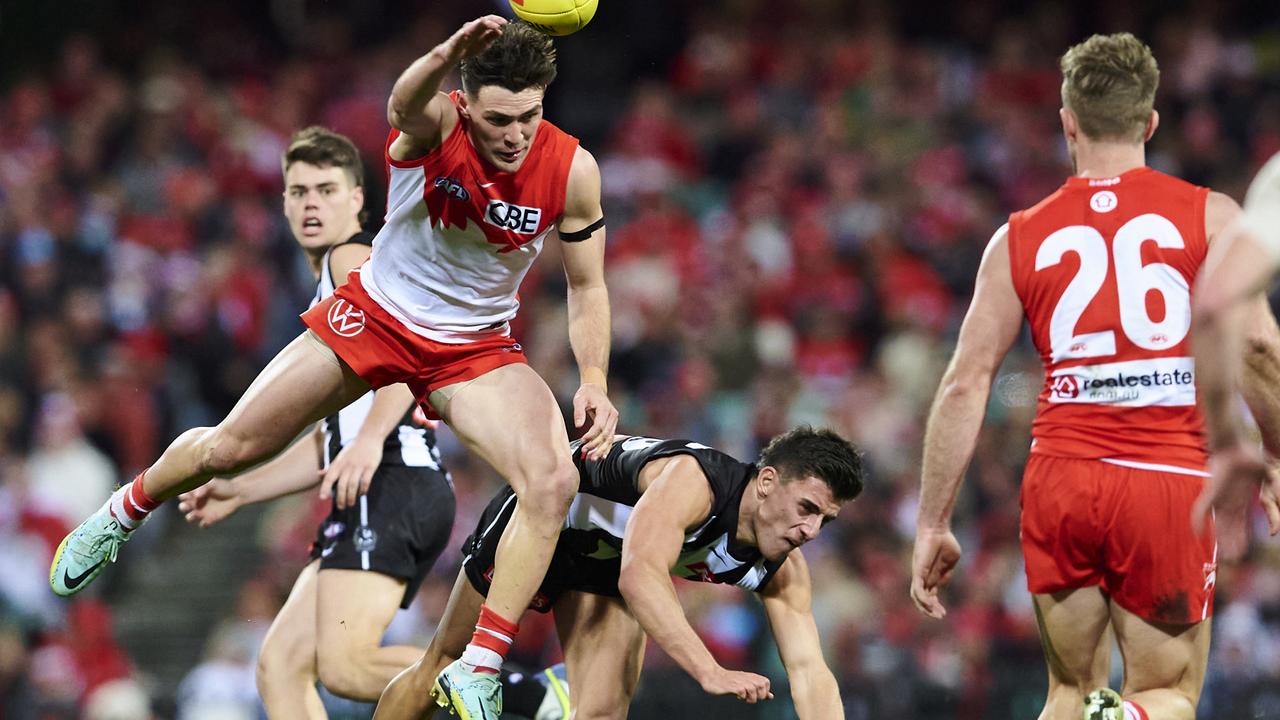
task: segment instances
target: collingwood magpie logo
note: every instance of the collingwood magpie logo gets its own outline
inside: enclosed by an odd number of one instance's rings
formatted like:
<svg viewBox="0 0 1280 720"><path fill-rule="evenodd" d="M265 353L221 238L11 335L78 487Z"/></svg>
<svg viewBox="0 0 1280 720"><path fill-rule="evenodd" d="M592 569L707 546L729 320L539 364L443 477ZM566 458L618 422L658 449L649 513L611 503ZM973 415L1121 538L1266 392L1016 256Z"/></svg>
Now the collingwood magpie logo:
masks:
<svg viewBox="0 0 1280 720"><path fill-rule="evenodd" d="M374 550L377 544L378 537L376 532L370 526L362 525L355 529L352 540L356 550L359 552L370 552Z"/></svg>

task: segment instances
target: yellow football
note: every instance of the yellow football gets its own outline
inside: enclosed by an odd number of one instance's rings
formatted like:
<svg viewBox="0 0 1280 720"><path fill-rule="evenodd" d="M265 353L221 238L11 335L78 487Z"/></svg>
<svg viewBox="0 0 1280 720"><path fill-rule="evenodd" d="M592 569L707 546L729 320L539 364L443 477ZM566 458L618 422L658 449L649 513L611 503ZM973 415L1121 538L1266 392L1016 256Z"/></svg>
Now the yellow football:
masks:
<svg viewBox="0 0 1280 720"><path fill-rule="evenodd" d="M571 34L583 28L593 18L598 6L598 0L508 0L516 16L543 32L555 36L563 36Z"/></svg>

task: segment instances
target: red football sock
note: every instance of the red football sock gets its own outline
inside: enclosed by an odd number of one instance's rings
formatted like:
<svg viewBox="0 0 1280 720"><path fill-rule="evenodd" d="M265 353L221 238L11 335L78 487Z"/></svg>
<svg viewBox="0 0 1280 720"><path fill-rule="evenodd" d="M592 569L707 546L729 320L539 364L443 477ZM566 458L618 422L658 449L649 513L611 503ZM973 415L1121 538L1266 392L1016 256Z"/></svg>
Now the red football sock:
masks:
<svg viewBox="0 0 1280 720"><path fill-rule="evenodd" d="M1142 707L1133 701L1125 700L1123 706L1125 720L1150 720L1148 715Z"/></svg>
<svg viewBox="0 0 1280 720"><path fill-rule="evenodd" d="M118 489L110 499L110 511L119 523L127 530L132 530L141 524L152 511L159 507L160 503L150 498L144 491L142 479L144 473L140 473L134 480Z"/></svg>
<svg viewBox="0 0 1280 720"><path fill-rule="evenodd" d="M482 606L473 636L461 658L463 664L470 667L474 672L499 673L503 662L518 632L518 625L503 618L486 606Z"/></svg>

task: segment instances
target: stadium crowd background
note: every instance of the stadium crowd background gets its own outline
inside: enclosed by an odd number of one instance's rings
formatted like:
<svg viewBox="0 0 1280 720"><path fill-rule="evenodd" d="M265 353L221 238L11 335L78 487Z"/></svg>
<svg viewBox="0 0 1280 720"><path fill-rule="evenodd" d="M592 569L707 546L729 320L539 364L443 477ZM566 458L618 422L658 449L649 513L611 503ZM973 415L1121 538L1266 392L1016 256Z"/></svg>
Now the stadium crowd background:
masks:
<svg viewBox="0 0 1280 720"><path fill-rule="evenodd" d="M1246 180L1280 144L1280 11L1266 3L965 3L964 14L908 3L793 0L603 2L588 30L560 42L560 77L549 92L547 117L584 140L603 168L614 335L611 389L625 432L693 438L751 458L764 440L800 421L834 426L864 447L874 475L869 490L805 553L814 569L816 615L851 718L1034 718L1046 684L1018 546L1018 484L1041 373L1025 339L1002 370L957 515L966 560L950 594L952 614L941 624L918 614L906 597L923 418L968 298L982 246L1007 213L1050 193L1069 171L1059 130L1057 56L1091 32L1131 30L1150 42L1161 65L1160 129L1148 150L1152 166L1241 197ZM59 538L183 429L219 419L266 360L294 334L314 285L280 215L280 153L293 129L319 122L351 136L365 153L373 228L382 205L386 95L399 70L466 20L500 6L494 2L248 1L213 3L6 3L0 14L0 719L257 718L252 655L298 568L322 507L308 495L203 531L187 528L172 508L153 521L92 596L63 603L47 589L47 565ZM1220 568L1212 658L1200 718L1280 717L1280 543L1262 540L1243 563ZM761 668L785 684L757 603L732 589L681 585L689 614L724 665ZM518 332L535 367L567 398L577 383L563 323L563 282L552 246L525 284ZM785 699L754 708L709 698L653 648L632 717L789 718ZM400 640L426 642L460 560L451 550L392 632ZM460 499L455 538L464 538L497 479L443 436ZM522 629L517 657L530 668L555 659L550 624L537 618ZM335 717L367 717L369 711L329 698Z"/></svg>

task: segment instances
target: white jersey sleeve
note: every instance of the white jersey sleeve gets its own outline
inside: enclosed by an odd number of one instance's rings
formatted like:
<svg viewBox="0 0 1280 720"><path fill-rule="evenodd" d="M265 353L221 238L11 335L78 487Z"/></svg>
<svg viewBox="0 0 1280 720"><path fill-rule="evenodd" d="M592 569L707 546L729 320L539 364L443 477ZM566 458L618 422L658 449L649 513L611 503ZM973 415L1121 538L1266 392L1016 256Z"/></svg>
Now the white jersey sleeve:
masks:
<svg viewBox="0 0 1280 720"><path fill-rule="evenodd" d="M1276 153L1260 170L1249 189L1239 221L1241 227L1271 252L1273 257L1280 261L1280 153Z"/></svg>

